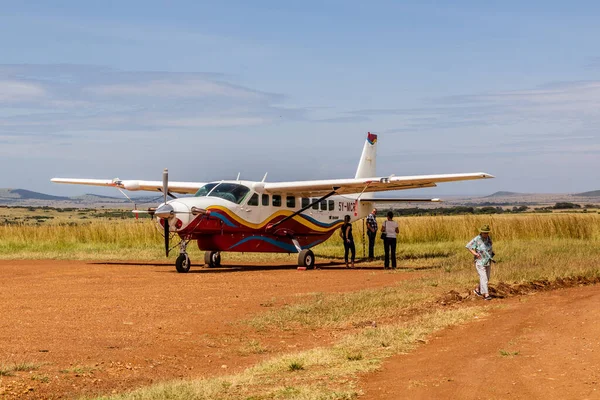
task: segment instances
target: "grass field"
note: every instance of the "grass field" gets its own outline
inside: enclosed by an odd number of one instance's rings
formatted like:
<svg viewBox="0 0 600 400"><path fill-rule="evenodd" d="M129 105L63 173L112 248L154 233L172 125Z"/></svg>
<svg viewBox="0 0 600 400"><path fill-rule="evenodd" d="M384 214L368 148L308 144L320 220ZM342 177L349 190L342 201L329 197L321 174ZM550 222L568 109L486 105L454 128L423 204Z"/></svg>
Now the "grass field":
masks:
<svg viewBox="0 0 600 400"><path fill-rule="evenodd" d="M349 327L371 320L388 321L376 330L368 327L351 333L330 347L278 356L236 375L221 378L166 383L115 397L131 399L188 398L213 399L354 399L358 393L353 385L359 372L374 370L385 357L408 350L430 333L449 325L459 323L485 311L475 308L432 311L426 306L452 290L462 292L468 291L478 283L470 254L463 246L477 234L477 227L487 223L491 226L497 263L493 265L492 287L499 282L515 284L571 277L597 278L600 274L600 215L593 213L551 213L484 216L410 217L397 218L400 228L398 251L398 264L402 271L423 271L422 277L382 289L336 294L316 294L302 298L295 304L266 311L246 323L267 335L278 330L297 327L313 329ZM0 225L0 257L4 259L37 258L75 259L164 260L161 234L150 220L121 219L116 215L89 218L89 214L70 215L46 213L54 218L39 222ZM232 254L224 254L224 263L270 262L279 259L294 263L296 255ZM331 239L315 248L317 259L343 257L343 245L335 233ZM354 232L358 256L363 255L363 221L354 224ZM201 251L190 245L191 261L203 259ZM410 310L417 310L409 321L397 322ZM383 254L381 240L377 240L376 255Z"/></svg>
<svg viewBox="0 0 600 400"><path fill-rule="evenodd" d="M462 263L468 258L468 254L463 248L465 243L477 234L477 227L483 224L490 224L497 252L502 261L512 261L526 257L533 263L539 263L540 252L560 253L569 248L580 256L600 241L600 215L595 213L554 213L486 216L408 217L397 218L400 225L400 234L398 240L398 257L403 266L415 267L435 265L447 269L455 269L455 261ZM147 217L138 220L130 218L129 212L121 211L74 210L67 212L59 212L53 209L16 209L0 208L0 231L0 259L57 259L164 260L163 240L157 226ZM224 253L224 262L259 262L263 260L295 261L295 255ZM342 258L343 246L338 235L334 234L329 240L313 249L319 258ZM364 256L363 221L354 224L354 234L358 258ZM189 249L192 260L203 260L203 254L192 244ZM383 249L381 240L377 240L376 254L382 255ZM172 259L176 257L178 251L173 251Z"/></svg>
<svg viewBox="0 0 600 400"><path fill-rule="evenodd" d="M509 282L521 282L542 277L549 279L577 274L587 275L596 271L600 255L600 214L577 214L555 213L483 216L411 217L397 218L400 226L397 254L400 268L424 268L440 271L445 279L460 282L463 270L471 275L471 256L464 248L465 243L476 235L478 225L487 224L491 225L495 251L501 267L496 268L495 278ZM0 259L54 259L107 260L165 260L161 234L151 219L119 218L119 212L110 211L110 216L92 216L95 210L63 212L41 210L41 214L53 217L41 223L0 224ZM296 262L296 254L224 253L224 263ZM338 235L334 234L328 241L314 248L318 260L343 257L343 246ZM364 256L363 221L353 224L358 259ZM193 264L198 265L204 256L193 244L188 247ZM16 218L33 220L40 211L21 209ZM382 241L378 239L375 252L381 258L383 251ZM177 251L173 251L171 258L175 258Z"/></svg>

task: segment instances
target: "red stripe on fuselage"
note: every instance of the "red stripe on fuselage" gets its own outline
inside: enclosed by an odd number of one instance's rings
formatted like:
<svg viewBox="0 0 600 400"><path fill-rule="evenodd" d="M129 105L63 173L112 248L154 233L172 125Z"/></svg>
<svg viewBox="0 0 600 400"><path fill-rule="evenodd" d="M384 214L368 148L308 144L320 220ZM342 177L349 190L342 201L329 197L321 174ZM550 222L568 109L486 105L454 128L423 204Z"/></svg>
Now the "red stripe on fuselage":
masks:
<svg viewBox="0 0 600 400"><path fill-rule="evenodd" d="M203 250L246 252L296 252L291 239L295 238L303 248L320 243L328 239L342 222L336 223L325 231L317 231L292 218L275 227L271 226L286 217L281 215L275 217L268 223L257 229L239 223L223 213L216 215L218 211L211 214L197 217L182 230L178 232L179 236L198 241L199 248Z"/></svg>

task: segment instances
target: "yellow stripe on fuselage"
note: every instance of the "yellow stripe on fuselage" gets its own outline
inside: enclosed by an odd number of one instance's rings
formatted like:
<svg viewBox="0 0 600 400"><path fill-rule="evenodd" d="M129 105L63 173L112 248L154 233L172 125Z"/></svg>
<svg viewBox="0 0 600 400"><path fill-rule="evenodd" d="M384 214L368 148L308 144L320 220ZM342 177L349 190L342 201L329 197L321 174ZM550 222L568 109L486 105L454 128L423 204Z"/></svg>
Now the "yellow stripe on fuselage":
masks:
<svg viewBox="0 0 600 400"><path fill-rule="evenodd" d="M276 212L267 218L262 222L258 224L252 223L245 220L226 207L220 206L211 206L206 210L218 210L223 212L233 220L244 226L254 229L261 229L277 217L282 216L286 217L294 213L286 210L281 210ZM339 224L344 223L341 220L330 226L326 227L319 226L307 219L296 215L292 219L301 224L314 231L323 232L328 232L334 229L336 229Z"/></svg>

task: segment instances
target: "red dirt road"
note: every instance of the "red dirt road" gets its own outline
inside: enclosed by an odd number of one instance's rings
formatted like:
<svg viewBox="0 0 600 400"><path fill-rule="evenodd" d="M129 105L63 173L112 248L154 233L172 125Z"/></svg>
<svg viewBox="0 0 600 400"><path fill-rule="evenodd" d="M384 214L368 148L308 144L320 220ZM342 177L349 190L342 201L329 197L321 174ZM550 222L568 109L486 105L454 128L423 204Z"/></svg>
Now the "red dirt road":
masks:
<svg viewBox="0 0 600 400"><path fill-rule="evenodd" d="M365 394L360 400L408 399L600 399L600 285L565 289L498 301L487 317L475 322L451 328L437 334L429 342L409 354L396 356L385 362L381 371L362 376L361 387Z"/></svg>
<svg viewBox="0 0 600 400"><path fill-rule="evenodd" d="M29 398L66 398L123 391L164 380L228 374L280 353L329 344L345 333L340 331L280 331L267 336L239 322L270 309L298 301L298 297L318 292L344 292L393 285L400 280L416 278L417 273L387 273L376 267L354 270L327 264L315 271L300 272L292 265L219 269L194 269L188 274L177 274L171 264L95 263L75 261L0 261L0 366L29 363L35 366L32 371L17 371L11 376L0 376L0 399ZM599 398L600 334L599 313L600 289L599 285L492 301L489 317L438 334L411 354L395 357L385 363L382 371L364 376L361 381L365 399L441 398L491 399L510 398ZM254 351L258 343L262 350Z"/></svg>
<svg viewBox="0 0 600 400"><path fill-rule="evenodd" d="M189 274L177 274L171 264L95 263L75 261L0 261L0 366L23 363L43 364L31 372L16 372L14 376L0 376L0 398L22 398L73 397L79 395L118 392L166 379L215 375L234 372L280 352L328 343L337 333L311 333L308 337L297 332L283 331L276 337L264 337L240 321L284 304L298 301L298 296L319 292L344 292L390 285L416 274L389 274L378 268L348 270L338 265L324 264L314 271L297 271L294 265L213 269L193 269ZM252 351L257 342L264 348L265 352Z"/></svg>

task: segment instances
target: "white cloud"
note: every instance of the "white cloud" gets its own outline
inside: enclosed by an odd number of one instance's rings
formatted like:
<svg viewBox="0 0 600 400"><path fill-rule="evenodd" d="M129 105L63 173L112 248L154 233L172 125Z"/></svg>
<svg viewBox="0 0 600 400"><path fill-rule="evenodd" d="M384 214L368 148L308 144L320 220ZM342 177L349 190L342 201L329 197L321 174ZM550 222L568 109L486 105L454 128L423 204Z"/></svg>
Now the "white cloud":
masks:
<svg viewBox="0 0 600 400"><path fill-rule="evenodd" d="M0 134L9 129L11 133L42 136L74 129L103 131L136 130L154 131L164 128L183 130L206 128L223 128L266 125L278 120L301 118L304 111L296 108L284 108L279 105L285 98L280 94L264 92L226 81L218 74L124 71L93 66L67 65L0 65L0 102L20 100L0 115Z"/></svg>
<svg viewBox="0 0 600 400"><path fill-rule="evenodd" d="M521 90L486 94L470 97L475 101L490 101L494 102L521 101L542 105L549 105L553 104L564 105L568 109L570 104L587 104L600 102L600 81L592 81L588 82L577 82L565 84L554 85L550 87L530 90Z"/></svg>
<svg viewBox="0 0 600 400"><path fill-rule="evenodd" d="M519 124L534 124L539 128L543 125L552 124L552 129L562 129L566 131L572 131L574 127L578 128L582 123L593 124L600 123L600 81L586 81L584 82L567 82L548 85L532 89L496 92L469 95L451 96L432 100L422 107L406 109L397 108L355 110L348 114L373 118L373 117L394 119L396 127L384 130L389 133L411 132L426 130L445 130L451 128L458 128L502 126L513 126Z"/></svg>
<svg viewBox="0 0 600 400"><path fill-rule="evenodd" d="M84 90L98 95L117 96L145 96L179 98L186 98L220 96L240 99L253 100L262 100L270 95L226 83L213 81L193 79L187 79L178 82L165 80L153 80L144 82L125 84L117 84L94 86L86 88Z"/></svg>
<svg viewBox="0 0 600 400"><path fill-rule="evenodd" d="M46 96L46 91L39 85L32 83L13 80L0 80L0 102L14 103L26 101L36 100Z"/></svg>
<svg viewBox="0 0 600 400"><path fill-rule="evenodd" d="M231 127L252 126L261 125L269 122L267 118L255 117L201 117L197 118L160 119L149 121L149 125L155 125L163 127L178 128L208 128Z"/></svg>

